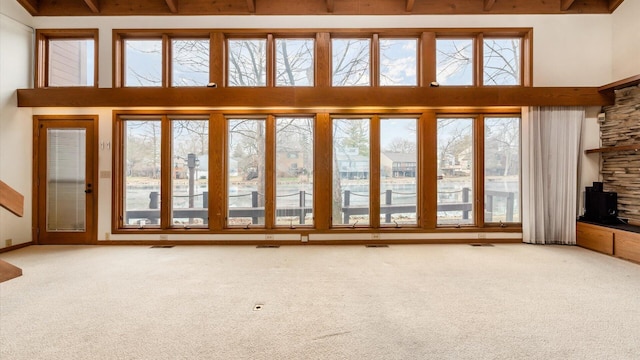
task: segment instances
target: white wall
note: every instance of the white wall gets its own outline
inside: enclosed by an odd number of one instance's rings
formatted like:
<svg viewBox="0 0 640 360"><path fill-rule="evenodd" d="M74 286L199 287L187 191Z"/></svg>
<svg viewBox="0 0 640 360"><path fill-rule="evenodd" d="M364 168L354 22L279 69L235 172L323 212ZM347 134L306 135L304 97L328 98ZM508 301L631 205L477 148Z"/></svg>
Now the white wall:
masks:
<svg viewBox="0 0 640 360"><path fill-rule="evenodd" d="M31 241L31 220L32 136L32 110L25 108L17 108L16 89L30 87L32 83L31 79L33 51L32 45L33 31L28 25L32 18L14 1L1 1L0 6L0 162L0 179L25 196L25 208L24 217L20 218L0 207L0 248L6 247L6 239L12 239L13 245L24 243Z"/></svg>
<svg viewBox="0 0 640 360"><path fill-rule="evenodd" d="M640 0L625 0L612 15L613 25L613 44L612 48L613 54L613 81L616 81L640 74Z"/></svg>

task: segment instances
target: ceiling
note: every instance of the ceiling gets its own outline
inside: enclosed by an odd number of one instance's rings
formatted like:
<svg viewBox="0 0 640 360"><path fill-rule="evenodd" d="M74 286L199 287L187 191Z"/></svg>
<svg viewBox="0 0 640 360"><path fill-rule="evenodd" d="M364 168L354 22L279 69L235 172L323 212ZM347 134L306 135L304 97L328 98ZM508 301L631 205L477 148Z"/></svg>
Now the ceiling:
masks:
<svg viewBox="0 0 640 360"><path fill-rule="evenodd" d="M145 15L413 15L426 15L430 14L445 15L480 14L606 14L611 13L625 0L16 0L33 16L122 16Z"/></svg>

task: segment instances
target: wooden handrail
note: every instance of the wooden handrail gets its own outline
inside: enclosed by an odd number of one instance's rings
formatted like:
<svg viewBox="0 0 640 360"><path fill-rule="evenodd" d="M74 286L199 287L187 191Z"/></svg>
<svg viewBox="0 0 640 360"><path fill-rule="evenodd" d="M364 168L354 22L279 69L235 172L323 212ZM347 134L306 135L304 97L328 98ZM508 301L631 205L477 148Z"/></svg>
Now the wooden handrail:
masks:
<svg viewBox="0 0 640 360"><path fill-rule="evenodd" d="M6 209L11 212L17 216L22 217L24 212L24 196L12 188L4 182L0 181L0 206Z"/></svg>

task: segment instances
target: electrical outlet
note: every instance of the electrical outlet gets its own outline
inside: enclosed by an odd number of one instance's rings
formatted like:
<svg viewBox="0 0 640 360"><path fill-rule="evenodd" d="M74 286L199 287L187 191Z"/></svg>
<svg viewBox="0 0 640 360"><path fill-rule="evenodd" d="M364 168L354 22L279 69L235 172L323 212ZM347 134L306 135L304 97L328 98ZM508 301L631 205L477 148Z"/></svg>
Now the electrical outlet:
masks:
<svg viewBox="0 0 640 360"><path fill-rule="evenodd" d="M160 240L168 240L168 235L164 234L161 234L160 236Z"/></svg>
<svg viewBox="0 0 640 360"><path fill-rule="evenodd" d="M12 239L6 239L5 242L5 246L8 247L12 246Z"/></svg>
<svg viewBox="0 0 640 360"><path fill-rule="evenodd" d="M108 232L106 232L104 237L106 241L110 240L110 233Z"/></svg>
<svg viewBox="0 0 640 360"><path fill-rule="evenodd" d="M379 240L380 238L380 234L378 233L372 233L371 235L371 239L374 240Z"/></svg>
<svg viewBox="0 0 640 360"><path fill-rule="evenodd" d="M265 236L265 240L272 241L274 240L274 235L272 234L266 234Z"/></svg>
<svg viewBox="0 0 640 360"><path fill-rule="evenodd" d="M301 242L305 243L308 242L308 235L302 235L301 238Z"/></svg>
<svg viewBox="0 0 640 360"><path fill-rule="evenodd" d="M478 233L478 239L484 239L486 238L486 234L482 233Z"/></svg>

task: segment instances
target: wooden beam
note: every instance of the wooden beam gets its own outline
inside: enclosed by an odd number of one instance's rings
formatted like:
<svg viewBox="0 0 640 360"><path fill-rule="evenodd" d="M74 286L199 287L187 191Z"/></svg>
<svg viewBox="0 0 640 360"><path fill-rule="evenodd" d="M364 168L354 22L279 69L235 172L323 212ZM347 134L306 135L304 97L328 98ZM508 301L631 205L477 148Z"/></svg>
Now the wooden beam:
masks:
<svg viewBox="0 0 640 360"><path fill-rule="evenodd" d="M84 0L85 4L90 8L92 12L97 14L100 13L100 9L99 0Z"/></svg>
<svg viewBox="0 0 640 360"><path fill-rule="evenodd" d="M486 14L488 8L492 14L610 14L609 9L619 5L620 0L589 0L577 1L566 11L561 10L561 1L567 6L568 0L557 1L545 0L528 1L524 0L503 1L489 0L449 0L445 1L387 0L339 0L339 6L335 6L338 0L310 0L302 1L280 0L263 0L257 7L257 0L218 0L214 1L204 0L181 1L177 0L141 0L130 6L122 5L127 2L120 0L40 0L17 0L31 12L40 16L85 16L92 13L87 11L87 3L100 3L100 16L135 16L176 14L183 15L319 15L325 14L346 15L404 15L408 14L419 15L445 15Z"/></svg>
<svg viewBox="0 0 640 360"><path fill-rule="evenodd" d="M0 180L0 207L3 207L17 216L22 217L24 210L24 197L20 193L16 191L5 183Z"/></svg>
<svg viewBox="0 0 640 360"><path fill-rule="evenodd" d="M247 4L248 11L251 13L255 13L256 11L256 5L255 0L246 0Z"/></svg>
<svg viewBox="0 0 640 360"><path fill-rule="evenodd" d="M178 6L178 0L166 0L166 3L172 13L177 14L178 12L179 7Z"/></svg>
<svg viewBox="0 0 640 360"><path fill-rule="evenodd" d="M496 0L484 0L484 5L483 9L484 11L488 11L492 10L494 3L495 5Z"/></svg>
<svg viewBox="0 0 640 360"><path fill-rule="evenodd" d="M563 11L567 11L573 4L575 0L561 0L561 10Z"/></svg>
<svg viewBox="0 0 640 360"><path fill-rule="evenodd" d="M412 12L414 6L415 0L406 0L406 11L408 12Z"/></svg>
<svg viewBox="0 0 640 360"><path fill-rule="evenodd" d="M18 3L24 7L30 14L34 16L38 15L39 11L39 0L18 0Z"/></svg>
<svg viewBox="0 0 640 360"><path fill-rule="evenodd" d="M609 0L608 4L608 8L611 13L613 13L617 8L624 0Z"/></svg>
<svg viewBox="0 0 640 360"><path fill-rule="evenodd" d="M603 106L613 104L613 100L593 87L440 87L400 88L383 87L371 88L338 88L334 87L316 88L238 88L234 87L212 88L55 88L18 89L18 107L134 107L149 106L172 107L199 106L221 109L239 108L248 109L286 108L309 109L351 109L358 108L381 109L397 109L410 107L418 109L437 107L462 106L467 107L510 106Z"/></svg>

